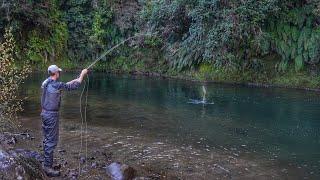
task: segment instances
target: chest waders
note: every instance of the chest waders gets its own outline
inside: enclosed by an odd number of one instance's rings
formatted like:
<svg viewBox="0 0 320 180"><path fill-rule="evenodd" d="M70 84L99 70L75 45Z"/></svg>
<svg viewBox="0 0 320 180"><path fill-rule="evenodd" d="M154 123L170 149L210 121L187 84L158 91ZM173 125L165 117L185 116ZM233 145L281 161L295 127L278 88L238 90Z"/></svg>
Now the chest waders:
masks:
<svg viewBox="0 0 320 180"><path fill-rule="evenodd" d="M44 137L43 141L44 161L44 166L48 167L52 167L53 163L53 154L54 150L57 145L59 137L59 110L61 99L61 91L57 89L55 89L52 85L52 83L56 83L53 80L47 79L42 86L42 93L41 102L42 110L41 114L42 124L42 128Z"/></svg>

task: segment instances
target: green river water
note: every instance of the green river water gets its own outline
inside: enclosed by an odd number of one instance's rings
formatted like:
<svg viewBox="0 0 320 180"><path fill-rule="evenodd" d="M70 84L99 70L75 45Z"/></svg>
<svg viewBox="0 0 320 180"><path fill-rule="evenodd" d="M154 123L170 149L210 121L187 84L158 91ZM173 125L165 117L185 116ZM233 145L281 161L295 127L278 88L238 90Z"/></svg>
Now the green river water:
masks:
<svg viewBox="0 0 320 180"><path fill-rule="evenodd" d="M113 75L98 73L91 73L90 80L87 117L90 126L105 127L113 127L123 129L131 129L156 142L167 142L179 146L191 146L204 152L211 152L215 150L226 151L236 157L261 161L268 161L285 173L290 169L297 172L300 178L320 178L320 93L299 90L272 88L253 88L235 85L206 84L176 80L135 76ZM24 116L31 117L39 117L40 84L46 78L45 74L34 74L25 85L25 94L29 96L25 104ZM79 120L79 91L68 93L64 91L63 106L61 113L61 118ZM202 84L206 87L207 93L206 97L208 102L214 102L208 105L188 103L192 99L202 100ZM67 73L63 75L62 80L72 80L73 74Z"/></svg>

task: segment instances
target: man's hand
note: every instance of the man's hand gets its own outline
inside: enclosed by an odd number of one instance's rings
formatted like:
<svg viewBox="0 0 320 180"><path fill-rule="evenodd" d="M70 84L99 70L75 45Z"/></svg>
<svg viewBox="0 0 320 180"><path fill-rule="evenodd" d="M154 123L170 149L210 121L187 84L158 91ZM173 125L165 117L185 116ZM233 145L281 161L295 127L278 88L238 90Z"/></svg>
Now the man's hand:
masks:
<svg viewBox="0 0 320 180"><path fill-rule="evenodd" d="M84 76L87 75L88 71L87 69L83 69L78 79L76 80L81 83L82 83Z"/></svg>
<svg viewBox="0 0 320 180"><path fill-rule="evenodd" d="M85 76L88 72L88 70L87 69L83 69L80 76Z"/></svg>
<svg viewBox="0 0 320 180"><path fill-rule="evenodd" d="M67 84L69 85L75 83L75 82L82 83L84 76L87 75L88 71L87 69L83 69L79 77L78 78L66 83Z"/></svg>

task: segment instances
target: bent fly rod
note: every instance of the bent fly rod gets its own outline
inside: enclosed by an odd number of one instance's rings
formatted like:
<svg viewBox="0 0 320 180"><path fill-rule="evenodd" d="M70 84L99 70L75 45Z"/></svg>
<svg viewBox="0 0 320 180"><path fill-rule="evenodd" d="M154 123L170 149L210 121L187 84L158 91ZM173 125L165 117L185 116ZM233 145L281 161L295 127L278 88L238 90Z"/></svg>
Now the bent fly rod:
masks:
<svg viewBox="0 0 320 180"><path fill-rule="evenodd" d="M87 160L87 138L88 140L87 133L87 108L88 92L89 82L89 78L87 75L87 81L85 81L85 85L81 93L80 98L80 110L81 122L80 139L81 143L80 146L79 157L80 157L82 153L83 143L83 127L85 123L85 128L86 144L85 157ZM99 61L108 54L126 42L134 38L141 36L149 36L153 34L137 34L135 35L130 37L124 40L110 49L106 51L99 57L90 64L86 69L90 69L91 68ZM81 114L83 114L82 109L82 98L84 94L85 92L85 100L84 115ZM81 161L79 161L79 176L81 176ZM85 91L86 89L86 93Z"/></svg>
<svg viewBox="0 0 320 180"><path fill-rule="evenodd" d="M108 50L106 51L99 57L90 64L86 69L89 69L94 66L94 65L108 54L123 44L128 41L137 37L142 36L151 36L154 34L137 34L135 35L130 37L124 40L118 44L114 46Z"/></svg>

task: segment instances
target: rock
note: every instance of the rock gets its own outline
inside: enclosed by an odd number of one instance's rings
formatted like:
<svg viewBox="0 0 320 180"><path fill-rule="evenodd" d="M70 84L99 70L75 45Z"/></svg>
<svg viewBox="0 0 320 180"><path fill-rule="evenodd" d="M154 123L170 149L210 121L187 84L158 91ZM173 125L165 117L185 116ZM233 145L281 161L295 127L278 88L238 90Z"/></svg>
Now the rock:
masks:
<svg viewBox="0 0 320 180"><path fill-rule="evenodd" d="M121 164L118 162L114 162L112 163L106 167L107 174L111 177L112 180L130 180L134 179L134 178L136 174L136 170L133 168L125 164Z"/></svg>
<svg viewBox="0 0 320 180"><path fill-rule="evenodd" d="M16 144L17 140L14 136L6 134L0 134L0 143L3 147L7 148L7 146L12 146Z"/></svg>
<svg viewBox="0 0 320 180"><path fill-rule="evenodd" d="M96 168L97 167L97 163L95 162L94 161L91 165L91 168Z"/></svg>
<svg viewBox="0 0 320 180"><path fill-rule="evenodd" d="M111 151L110 153L102 152L102 154L106 159L107 160L113 159L112 158L113 154Z"/></svg>
<svg viewBox="0 0 320 180"><path fill-rule="evenodd" d="M25 140L27 140L25 139L32 140L36 138L30 135L32 134L26 133L14 133L4 132L3 135L6 136L13 136L13 137Z"/></svg>
<svg viewBox="0 0 320 180"><path fill-rule="evenodd" d="M68 161L66 160L62 160L61 164L64 168L68 163Z"/></svg>
<svg viewBox="0 0 320 180"><path fill-rule="evenodd" d="M214 173L219 174L226 174L224 173L229 174L230 174L230 171L227 169L218 164L214 164L213 167Z"/></svg>
<svg viewBox="0 0 320 180"><path fill-rule="evenodd" d="M10 155L6 152L2 150L0 150L0 169L5 169L10 166L13 162L13 161L10 157Z"/></svg>
<svg viewBox="0 0 320 180"><path fill-rule="evenodd" d="M57 164L53 166L53 169L57 170L61 169L62 165L61 164Z"/></svg>
<svg viewBox="0 0 320 180"><path fill-rule="evenodd" d="M23 138L21 139L29 139L33 140L35 138L33 137L28 133L19 133L21 134L16 134L21 137Z"/></svg>
<svg viewBox="0 0 320 180"><path fill-rule="evenodd" d="M124 164L121 166L121 170L124 176L124 179L126 180L130 180L134 178L136 174L136 170L133 168L127 165Z"/></svg>
<svg viewBox="0 0 320 180"><path fill-rule="evenodd" d="M77 179L78 175L78 171L75 169L68 169L68 170L65 176L67 179Z"/></svg>
<svg viewBox="0 0 320 180"><path fill-rule="evenodd" d="M18 153L14 151L7 151L2 148L0 150L0 175L2 179L46 179L46 176L41 167L41 165L36 159L32 158L29 158L32 156L24 156L24 154Z"/></svg>
<svg viewBox="0 0 320 180"><path fill-rule="evenodd" d="M134 178L134 180L151 180L153 178L143 177L138 177ZM155 177L155 179L156 179L156 178Z"/></svg>
<svg viewBox="0 0 320 180"><path fill-rule="evenodd" d="M15 145L17 143L17 139L15 137L11 137L7 142L7 144L11 145Z"/></svg>
<svg viewBox="0 0 320 180"><path fill-rule="evenodd" d="M80 160L80 161L83 165L86 161L86 158L85 157L81 157Z"/></svg>
<svg viewBox="0 0 320 180"><path fill-rule="evenodd" d="M175 168L179 168L179 163L177 162L178 163L174 163L173 166Z"/></svg>
<svg viewBox="0 0 320 180"><path fill-rule="evenodd" d="M21 176L26 173L24 169L21 165L20 165L15 168L15 169L17 177L18 180L22 180L25 179Z"/></svg>
<svg viewBox="0 0 320 180"><path fill-rule="evenodd" d="M112 180L122 180L124 179L123 174L121 171L121 164L119 163L111 163L110 165L106 167L107 174L111 177Z"/></svg>
<svg viewBox="0 0 320 180"><path fill-rule="evenodd" d="M59 149L58 152L61 153L65 153L67 151L63 149Z"/></svg>
<svg viewBox="0 0 320 180"><path fill-rule="evenodd" d="M14 149L16 150L12 150L11 152L17 154L15 155L20 155L26 158L29 158L37 160L40 164L41 163L44 161L44 157L39 153L35 151L20 149Z"/></svg>

